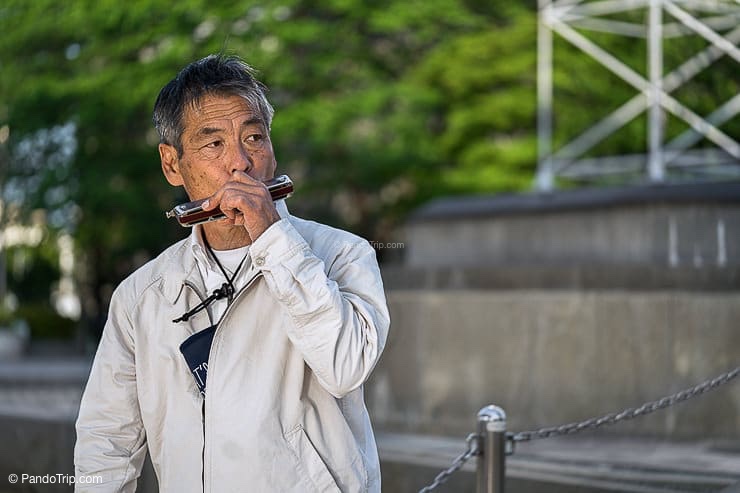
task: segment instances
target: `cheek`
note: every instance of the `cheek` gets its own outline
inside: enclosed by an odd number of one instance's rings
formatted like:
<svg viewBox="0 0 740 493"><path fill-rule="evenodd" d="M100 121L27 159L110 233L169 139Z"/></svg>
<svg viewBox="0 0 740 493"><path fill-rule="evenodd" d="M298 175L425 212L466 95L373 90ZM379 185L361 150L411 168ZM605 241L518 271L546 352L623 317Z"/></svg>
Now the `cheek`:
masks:
<svg viewBox="0 0 740 493"><path fill-rule="evenodd" d="M260 163L262 163L263 167L267 169L274 170L277 164L271 144L262 149L253 155L258 158Z"/></svg>
<svg viewBox="0 0 740 493"><path fill-rule="evenodd" d="M189 196L194 199L202 198L213 193L220 185L226 179L223 175L222 171L216 167L210 167L207 169L196 167L190 168L187 173L183 174L184 187Z"/></svg>
<svg viewBox="0 0 740 493"><path fill-rule="evenodd" d="M277 166L276 160L272 154L267 154L261 157L257 160L255 160L255 169L257 177L263 181L274 177Z"/></svg>

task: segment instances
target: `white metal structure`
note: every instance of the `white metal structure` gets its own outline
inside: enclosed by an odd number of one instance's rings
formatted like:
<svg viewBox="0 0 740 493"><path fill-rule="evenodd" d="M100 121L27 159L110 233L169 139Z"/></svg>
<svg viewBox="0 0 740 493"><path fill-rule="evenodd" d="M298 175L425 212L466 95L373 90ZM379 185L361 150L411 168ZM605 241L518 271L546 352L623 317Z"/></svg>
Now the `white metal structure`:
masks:
<svg viewBox="0 0 740 493"><path fill-rule="evenodd" d="M740 93L718 105L708 116L697 115L670 94L725 55L739 64L736 74L740 74L740 0L539 0L538 40L538 167L536 187L544 191L553 189L557 176L580 179L587 179L613 173L642 172L650 182L664 182L668 171L680 168L728 176L740 176L740 146L737 136L728 135L718 128L740 113ZM618 108L559 149L553 149L553 32L588 55L634 88L637 94ZM647 147L644 154L583 158L591 148L644 112L648 112ZM599 46L579 31L603 32L647 39L647 59L646 76L642 75ZM669 73L664 73L662 48L664 39L682 36L701 36L709 43L703 50L691 56ZM664 120L666 111L687 123L690 128L669 142L664 141ZM644 24L615 20L612 15L638 9L648 12ZM691 150L692 146L704 138L716 147Z"/></svg>

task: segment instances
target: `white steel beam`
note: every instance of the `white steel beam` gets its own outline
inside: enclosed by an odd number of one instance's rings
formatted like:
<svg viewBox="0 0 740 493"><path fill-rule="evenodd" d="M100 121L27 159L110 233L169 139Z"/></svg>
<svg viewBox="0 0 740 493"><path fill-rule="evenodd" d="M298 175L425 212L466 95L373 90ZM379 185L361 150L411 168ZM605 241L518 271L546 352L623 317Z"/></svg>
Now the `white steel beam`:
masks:
<svg viewBox="0 0 740 493"><path fill-rule="evenodd" d="M583 154L644 111L647 107L645 94L641 92L580 135L562 147L553 155L556 160L571 160ZM715 46L711 44L665 76L663 80L663 89L667 94L672 92L691 79L718 59L724 52ZM733 43L740 42L740 25L735 30L728 34L727 38ZM721 125L725 120L718 123L708 117L709 122L715 125ZM691 129L686 132L698 135L699 140L702 136ZM560 168L555 166L556 171Z"/></svg>
<svg viewBox="0 0 740 493"><path fill-rule="evenodd" d="M681 22L714 45L726 52L726 54L735 60L740 63L740 49L723 37L702 23L685 11L681 9L668 0L660 0L664 2L664 9Z"/></svg>
<svg viewBox="0 0 740 493"><path fill-rule="evenodd" d="M536 182L537 190L548 191L554 187L554 172L552 164L552 134L553 120L552 111L553 91L552 68L552 32L546 25L544 18L551 15L552 4L547 0L538 0L539 12L537 47L538 52L537 63L537 101L538 160L539 164Z"/></svg>
<svg viewBox="0 0 740 493"><path fill-rule="evenodd" d="M583 18L569 21L569 24L576 27L592 31L601 32L639 38L646 38L646 30L644 25L635 23L610 20L606 19L590 18Z"/></svg>
<svg viewBox="0 0 740 493"><path fill-rule="evenodd" d="M704 136L693 129L689 129L670 141L665 147L668 152L665 160L671 161L680 155L680 152L699 142ZM720 126L724 123L740 113L740 94L737 94L721 106L716 110L706 117L706 121L715 126Z"/></svg>
<svg viewBox="0 0 740 493"><path fill-rule="evenodd" d="M663 181L667 169L682 169L700 164L703 158L714 172L737 174L740 169L740 144L718 128L740 112L740 95L735 96L704 118L669 95L725 54L740 63L740 49L736 46L740 39L740 0L618 0L583 1L571 0L538 0L540 8L538 30L538 149L539 162L537 184L540 189L552 189L556 176L591 176L618 171L631 172L640 161L652 181ZM633 87L638 93L610 114L554 152L552 148L553 123L552 106L553 100L552 53L553 31ZM648 109L648 154L619 157L582 159L583 154L617 130ZM624 36L647 37L648 46L647 76L643 76L573 28L605 32ZM686 60L669 74L663 75L662 44L665 38L697 34L709 41L709 45ZM691 128L666 145L664 141L665 110L688 123ZM598 17L647 7L647 25ZM686 150L704 137L719 147L712 156L724 156L709 162L709 155ZM663 23L663 10L676 20L669 23ZM728 172L722 171L730 162L735 163ZM707 12L711 15L702 17L692 12ZM723 35L716 31L733 29ZM595 166L604 166L598 173Z"/></svg>
<svg viewBox="0 0 740 493"><path fill-rule="evenodd" d="M674 0L674 3L679 4L684 4L689 8L706 12L719 13L728 13L737 12L737 9L740 4L737 0L732 1L712 0Z"/></svg>
<svg viewBox="0 0 740 493"><path fill-rule="evenodd" d="M662 13L661 0L650 0L648 20L648 72L650 81L649 88L649 108L647 129L648 133L648 176L652 182L663 182L665 175L662 152L664 120L661 102L663 94L662 87L663 60L662 53Z"/></svg>
<svg viewBox="0 0 740 493"><path fill-rule="evenodd" d="M568 16L563 18L564 21L568 21L577 17L588 17L618 13L647 7L650 0L604 0L593 2L583 3L562 12Z"/></svg>
<svg viewBox="0 0 740 493"><path fill-rule="evenodd" d="M701 18L697 21L716 31L730 29L737 26L740 22L740 12L734 12L736 13L719 16ZM675 22L663 25L664 38L672 38L695 34L694 30L681 23Z"/></svg>

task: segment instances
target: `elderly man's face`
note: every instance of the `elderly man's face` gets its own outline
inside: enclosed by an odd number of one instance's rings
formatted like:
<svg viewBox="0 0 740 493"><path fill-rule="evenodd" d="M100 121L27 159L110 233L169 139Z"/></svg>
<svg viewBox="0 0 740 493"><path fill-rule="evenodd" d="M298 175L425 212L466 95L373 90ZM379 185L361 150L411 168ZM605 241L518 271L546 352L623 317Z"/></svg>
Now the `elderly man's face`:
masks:
<svg viewBox="0 0 740 493"><path fill-rule="evenodd" d="M227 96L207 95L200 100L198 104L187 108L184 114L184 131L182 136L183 155L179 158L168 155L175 149L165 145L166 150L159 149L163 159L175 159L174 167L176 175L166 174L169 182L174 185L183 185L191 201L210 196L227 182L235 170L245 172L253 178L264 181L273 177L276 167L276 163L267 125L258 111L253 110L245 100L238 96Z"/></svg>

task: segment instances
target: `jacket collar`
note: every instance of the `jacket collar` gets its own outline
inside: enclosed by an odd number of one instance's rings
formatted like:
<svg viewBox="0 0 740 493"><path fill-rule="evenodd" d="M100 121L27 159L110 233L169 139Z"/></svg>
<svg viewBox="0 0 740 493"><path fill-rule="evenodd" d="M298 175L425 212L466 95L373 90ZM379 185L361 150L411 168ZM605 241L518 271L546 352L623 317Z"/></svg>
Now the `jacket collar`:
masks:
<svg viewBox="0 0 740 493"><path fill-rule="evenodd" d="M162 283L162 291L165 297L173 304L178 300L187 280L198 285L202 284L199 276L193 275L197 272L196 255L202 255L207 259L201 238L201 224L193 227L188 238L180 242L171 253ZM289 218L290 214L284 199L275 202L276 209L281 219Z"/></svg>

